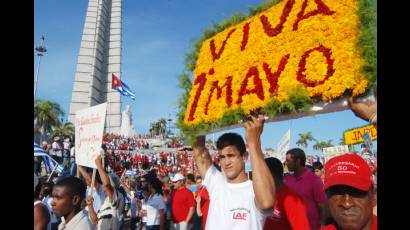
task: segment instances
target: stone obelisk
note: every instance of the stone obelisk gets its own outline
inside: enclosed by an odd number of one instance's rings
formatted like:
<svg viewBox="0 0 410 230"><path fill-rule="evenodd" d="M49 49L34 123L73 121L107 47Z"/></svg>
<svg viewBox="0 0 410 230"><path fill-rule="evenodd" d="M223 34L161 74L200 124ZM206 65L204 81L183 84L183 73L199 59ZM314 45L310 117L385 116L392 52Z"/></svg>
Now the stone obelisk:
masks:
<svg viewBox="0 0 410 230"><path fill-rule="evenodd" d="M112 72L121 78L121 0L89 0L88 6L77 64L75 79L73 85L71 102L70 106L69 121L75 124L75 115L76 111L100 104L108 101L105 132L120 133L121 111L121 98L119 93L111 89Z"/></svg>

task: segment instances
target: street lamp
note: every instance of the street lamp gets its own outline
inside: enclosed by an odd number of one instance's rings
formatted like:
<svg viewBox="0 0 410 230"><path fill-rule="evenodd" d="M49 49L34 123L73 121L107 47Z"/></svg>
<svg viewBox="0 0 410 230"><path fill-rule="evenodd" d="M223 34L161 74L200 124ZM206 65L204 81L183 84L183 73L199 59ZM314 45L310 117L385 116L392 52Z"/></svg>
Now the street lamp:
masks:
<svg viewBox="0 0 410 230"><path fill-rule="evenodd" d="M38 77L40 68L41 58L44 55L42 54L48 51L44 45L44 35L42 35L41 39L42 41L40 46L36 46L35 49L37 52L38 57L39 55L39 60L35 77L34 86L34 99L36 99L36 95L37 87Z"/></svg>

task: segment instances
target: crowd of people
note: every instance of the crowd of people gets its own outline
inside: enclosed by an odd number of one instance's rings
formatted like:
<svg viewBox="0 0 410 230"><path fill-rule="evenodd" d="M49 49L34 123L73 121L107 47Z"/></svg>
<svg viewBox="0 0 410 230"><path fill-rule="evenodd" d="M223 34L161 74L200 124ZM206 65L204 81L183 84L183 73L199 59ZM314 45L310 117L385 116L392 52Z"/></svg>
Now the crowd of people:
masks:
<svg viewBox="0 0 410 230"><path fill-rule="evenodd" d="M149 135L139 135L131 137L127 137L112 133L108 133L110 134L105 134L103 137L103 142L106 146L108 150L116 151L121 150L126 150L131 151L143 149L150 149L149 140L153 138ZM178 148L183 147L183 144L177 141L168 140L166 144L167 148ZM160 138L163 139L165 138Z"/></svg>
<svg viewBox="0 0 410 230"><path fill-rule="evenodd" d="M323 164L319 161L313 162L310 167L306 166L309 160L302 149L294 148L287 151L285 163L273 157L265 158L261 148L261 137L264 125L264 115L258 115L244 123L245 139L235 133L226 133L219 137L214 147L206 146L204 137L199 137L192 148L183 148L179 145L170 146L176 151L169 152L131 153L125 150L144 145L140 138L131 139L109 134L105 136L102 146L102 154L95 159L96 170L75 164L75 153L71 151L74 145L68 138L58 147L60 139L56 138L51 145L44 143L43 149L55 153L51 156L68 169L74 164L78 169L78 173L59 174L54 177L40 177L35 166L34 183L34 221L35 229L133 229L158 230L171 229L180 230L203 229L299 229L321 230L352 229L362 230L377 229L377 215L374 211L377 198L377 183L374 177L376 169L359 154L347 153L332 158ZM249 158L253 169L250 173L245 171L245 164ZM209 153L216 149L218 156ZM373 123L374 119L366 115L367 119ZM123 144L127 144L127 149L121 150ZM356 115L360 113L354 110Z"/></svg>

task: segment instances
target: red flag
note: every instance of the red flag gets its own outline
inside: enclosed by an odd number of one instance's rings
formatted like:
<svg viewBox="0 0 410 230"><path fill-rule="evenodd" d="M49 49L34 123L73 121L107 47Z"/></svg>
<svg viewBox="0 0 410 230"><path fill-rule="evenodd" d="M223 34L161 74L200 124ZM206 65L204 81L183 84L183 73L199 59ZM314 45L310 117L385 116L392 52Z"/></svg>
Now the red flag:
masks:
<svg viewBox="0 0 410 230"><path fill-rule="evenodd" d="M122 85L122 84L118 77L113 73L112 76L112 89L116 89L115 88L123 86Z"/></svg>

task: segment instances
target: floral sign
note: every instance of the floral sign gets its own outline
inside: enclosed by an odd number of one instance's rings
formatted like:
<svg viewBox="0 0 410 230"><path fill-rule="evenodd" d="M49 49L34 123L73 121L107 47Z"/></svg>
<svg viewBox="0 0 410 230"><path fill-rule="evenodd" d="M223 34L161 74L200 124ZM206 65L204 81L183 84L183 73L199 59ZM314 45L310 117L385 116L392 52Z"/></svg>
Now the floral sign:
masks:
<svg viewBox="0 0 410 230"><path fill-rule="evenodd" d="M368 78L362 68L366 65L366 61L358 44L358 38L361 34L359 11L359 0L283 0L270 8L250 18L228 28L204 41L201 46L193 73L194 79L187 104L185 108L183 122L185 126L193 126L217 121L223 117L227 112L241 109L247 114L253 110L265 107L274 100L281 102L289 100L292 95L298 92L303 92L309 98L319 98L324 101L340 98L347 92L351 92L355 95L360 95L367 90L369 83Z"/></svg>

